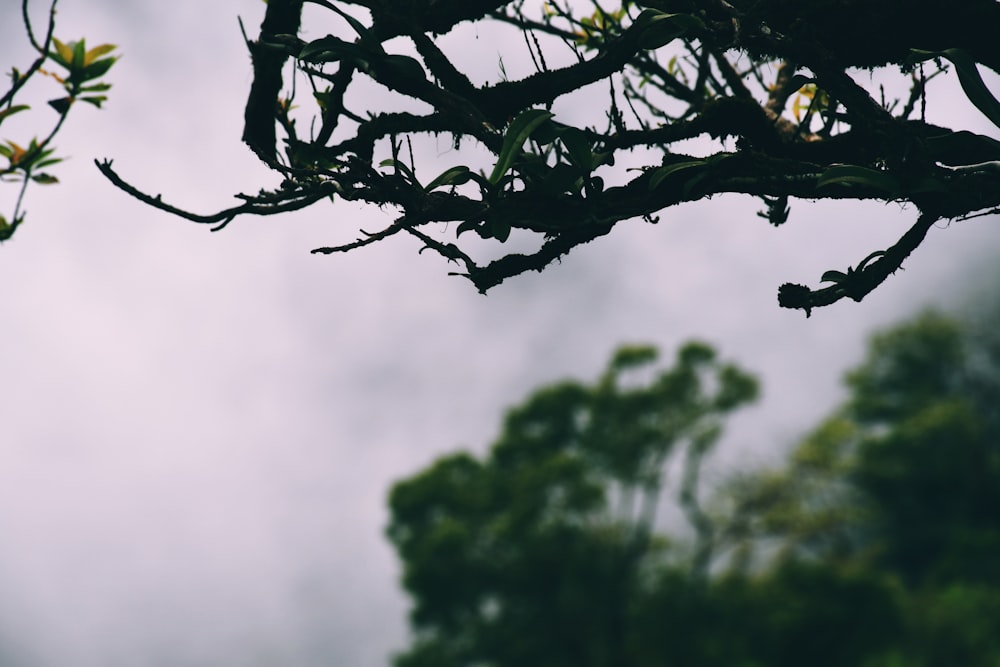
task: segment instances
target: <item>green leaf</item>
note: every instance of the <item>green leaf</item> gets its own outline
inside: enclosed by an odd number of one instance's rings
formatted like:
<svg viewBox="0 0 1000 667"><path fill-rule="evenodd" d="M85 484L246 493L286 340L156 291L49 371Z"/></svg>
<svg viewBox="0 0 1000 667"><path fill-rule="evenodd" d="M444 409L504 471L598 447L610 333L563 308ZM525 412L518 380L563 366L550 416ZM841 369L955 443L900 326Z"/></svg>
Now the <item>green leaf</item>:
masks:
<svg viewBox="0 0 1000 667"><path fill-rule="evenodd" d="M81 87L79 92L105 92L111 88L111 84L105 83L99 83L95 84Z"/></svg>
<svg viewBox="0 0 1000 667"><path fill-rule="evenodd" d="M554 114L548 111L539 109L527 109L517 116L510 124L507 129L497 163L489 178L490 183L496 184L509 169L520 152L524 143L535 129L547 120L553 118Z"/></svg>
<svg viewBox="0 0 1000 667"><path fill-rule="evenodd" d="M27 105L15 105L6 109L0 110L0 123L2 123L4 119L17 113L21 111L28 110L30 107Z"/></svg>
<svg viewBox="0 0 1000 667"><path fill-rule="evenodd" d="M34 168L42 168L56 164L62 162L64 158L52 158L50 159L44 159L40 160L34 164ZM46 151L46 154L51 153L51 151Z"/></svg>
<svg viewBox="0 0 1000 667"><path fill-rule="evenodd" d="M569 164L563 163L559 163L548 169L545 175L540 183L540 187L545 191L551 194L557 194L569 191L572 192L578 192L583 184L582 174L579 168Z"/></svg>
<svg viewBox="0 0 1000 667"><path fill-rule="evenodd" d="M72 42L68 45L53 37L52 42L55 49L50 55L54 61L68 69L72 69L73 53Z"/></svg>
<svg viewBox="0 0 1000 667"><path fill-rule="evenodd" d="M67 113L73 101L73 97L66 97L54 99L48 102L49 106L56 110L58 113L63 114Z"/></svg>
<svg viewBox="0 0 1000 667"><path fill-rule="evenodd" d="M491 226L492 236L502 243L503 243L508 239L511 232L511 224L505 219L495 219L491 221Z"/></svg>
<svg viewBox="0 0 1000 667"><path fill-rule="evenodd" d="M935 52L915 49L911 50L911 60L918 62L938 57L945 57L955 65L960 84L970 101L997 126L1000 127L1000 103L991 93L984 82L979 72L975 61L968 52L962 49L953 48Z"/></svg>
<svg viewBox="0 0 1000 667"><path fill-rule="evenodd" d="M659 48L690 31L705 28L704 24L700 19L688 14L674 14L666 13L653 9L646 9L637 18L634 24L639 31L639 44L642 49L654 50Z"/></svg>
<svg viewBox="0 0 1000 667"><path fill-rule="evenodd" d="M37 183L44 185L55 184L59 182L57 178L51 174L45 173L39 173L31 175L31 179Z"/></svg>
<svg viewBox="0 0 1000 667"><path fill-rule="evenodd" d="M86 102L98 108L101 108L102 103L107 100L107 96L94 96L90 97L84 97L80 98L81 101Z"/></svg>
<svg viewBox="0 0 1000 667"><path fill-rule="evenodd" d="M82 39L68 45L72 47L72 63L70 69L74 71L78 71L83 69L85 65L86 53L85 41Z"/></svg>
<svg viewBox="0 0 1000 667"><path fill-rule="evenodd" d="M425 186L425 191L429 192L438 187L448 185L461 185L471 180L472 176L470 169L466 166L456 166L445 171Z"/></svg>
<svg viewBox="0 0 1000 667"><path fill-rule="evenodd" d="M821 282L831 282L839 284L847 280L848 276L843 272L835 270L829 270L824 272L821 278Z"/></svg>
<svg viewBox="0 0 1000 667"><path fill-rule="evenodd" d="M409 82L426 80L426 74L421 64L415 59L411 57L403 55L386 55L378 60L378 66L387 70L395 77Z"/></svg>
<svg viewBox="0 0 1000 667"><path fill-rule="evenodd" d="M888 173L865 167L853 165L836 165L827 169L817 181L817 188L833 184L856 184L884 191L891 194L897 192L900 188L899 182Z"/></svg>
<svg viewBox="0 0 1000 667"><path fill-rule="evenodd" d="M560 140L565 147L572 163L587 172L591 171L595 166L595 157L591 149L591 142L584 132L576 128L568 128L560 135Z"/></svg>
<svg viewBox="0 0 1000 667"><path fill-rule="evenodd" d="M456 237L460 236L464 232L472 230L478 230L480 222L479 220L466 220L459 225L456 231Z"/></svg>
<svg viewBox="0 0 1000 667"><path fill-rule="evenodd" d="M25 220L23 215L17 218L15 218L13 222L8 222L6 218L2 215L0 215L0 242L8 240L12 237L18 227Z"/></svg>
<svg viewBox="0 0 1000 667"><path fill-rule="evenodd" d="M312 63L329 62L345 59L357 60L363 57L370 57L372 52L368 49L362 49L359 45L346 42L335 37L328 35L328 36L315 40L305 45L299 53L298 58Z"/></svg>
<svg viewBox="0 0 1000 667"><path fill-rule="evenodd" d="M533 140L544 146L550 144L565 133L570 127L563 124L550 120L538 126L532 136Z"/></svg>
<svg viewBox="0 0 1000 667"><path fill-rule="evenodd" d="M97 79L104 75L117 61L117 58L108 58L97 61L90 65L83 68L78 79L81 82Z"/></svg>
<svg viewBox="0 0 1000 667"><path fill-rule="evenodd" d="M378 166L392 166L397 171L402 173L408 181L419 186L419 184L413 171L405 164L396 160L390 158L381 161Z"/></svg>
<svg viewBox="0 0 1000 667"><path fill-rule="evenodd" d="M670 175L680 171L704 166L708 163L704 160L689 161L679 162L656 169L653 173L650 179L649 188L651 190L655 189Z"/></svg>
<svg viewBox="0 0 1000 667"><path fill-rule="evenodd" d="M87 51L84 60L84 65L89 66L97 60L101 56L112 51L116 48L116 45L108 44L102 44Z"/></svg>

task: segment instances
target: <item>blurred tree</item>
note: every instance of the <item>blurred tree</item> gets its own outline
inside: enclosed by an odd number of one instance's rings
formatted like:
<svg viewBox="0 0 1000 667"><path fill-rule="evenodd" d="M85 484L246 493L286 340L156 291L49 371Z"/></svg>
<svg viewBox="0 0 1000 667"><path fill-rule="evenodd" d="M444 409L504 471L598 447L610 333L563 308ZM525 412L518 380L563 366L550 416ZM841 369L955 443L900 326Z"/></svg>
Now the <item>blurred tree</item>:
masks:
<svg viewBox="0 0 1000 667"><path fill-rule="evenodd" d="M789 199L866 199L912 203L920 215L895 245L872 253L845 271L824 271L821 290L787 283L778 290L779 305L806 311L849 297L858 301L896 271L937 220L971 218L1000 210L1000 142L962 127L939 127L926 122L927 82L953 66L969 101L1000 127L1000 105L979 74L977 63L1000 71L994 40L1000 29L1000 5L994 0L819 0L624 0L607 8L592 0L270 0L257 41L248 40L255 74L245 112L244 141L283 178L276 190L239 195L242 204L208 216L187 212L129 186L105 160L98 166L115 184L151 205L219 229L241 214L267 215L300 209L334 196L398 208L402 214L382 230L345 245L315 249L319 254L349 251L404 232L448 260L483 293L511 276L542 269L575 247L609 233L619 221L639 218L656 223L659 210L729 192L760 197L766 208L759 215L777 226L789 219ZM501 59L499 79L476 85L464 71L469 43L439 38L463 22L476 22L478 33L518 30L536 72L519 79L509 77ZM455 165L427 174L429 156L414 157L413 141L428 133L453 139ZM306 42L300 35L303 7L320 7L309 21L338 20L338 32ZM514 230L536 239L533 251L487 251L463 233L503 245ZM454 244L427 234L429 223L456 221ZM290 59L306 85L284 85L283 70ZM314 111L307 134L301 131L298 105ZM395 102L371 94L370 81L395 94ZM310 104L295 95L307 89ZM685 141L701 137L700 149ZM276 126L284 137L279 151Z"/></svg>
<svg viewBox="0 0 1000 667"><path fill-rule="evenodd" d="M837 412L797 447L786 470L745 477L735 484L732 511L723 541L739 550L747 563L747 550L779 555L779 561L822 563L844 569L882 573L897 582L896 603L904 622L907 639L885 663L921 666L957 664L991 666L1000 663L1000 467L1000 339L994 327L977 329L930 311L908 323L873 338L866 362L846 376L851 398Z"/></svg>
<svg viewBox="0 0 1000 667"><path fill-rule="evenodd" d="M57 81L62 87L65 94L48 102L58 115L43 138L33 137L29 141L20 143L9 140L0 143L0 156L8 161L6 165L0 165L0 181L21 182L10 219L0 213L0 242L10 239L24 220L23 201L29 181L45 185L59 182L56 177L43 169L62 161L52 156L54 152L51 142L62 126L75 102L82 101L99 108L107 98L102 94L110 88L110 84L99 81L117 60L115 56L105 57L117 47L109 44L103 44L88 50L84 39L74 42L64 43L54 37L57 0L51 1L45 35L40 40L35 33L29 11L29 0L21 0L21 14L27 36L36 57L24 72L12 67L10 88L0 96L0 124L17 113L29 110L29 105L14 103L16 97L24 92L25 86L39 75L46 75ZM42 68L51 61L66 71L62 75Z"/></svg>
<svg viewBox="0 0 1000 667"><path fill-rule="evenodd" d="M977 331L933 312L874 337L866 361L847 376L851 397L794 450L786 468L739 477L704 505L698 492L699 466L721 432L722 418L757 395L756 381L736 366L720 364L710 348L695 343L680 350L674 369L652 375L652 348L621 348L596 384L564 383L541 389L507 415L501 435L483 460L464 453L446 457L391 490L389 534L404 564L404 586L413 598L414 647L396 659L400 667L551 665L674 667L795 666L942 667L955 664L995 667L1000 659L1000 437L1000 337L993 326ZM692 530L670 537L654 529L668 468L679 476L674 493Z"/></svg>
<svg viewBox="0 0 1000 667"><path fill-rule="evenodd" d="M701 461L718 439L725 415L756 397L757 381L736 366L720 363L711 347L693 342L680 350L673 368L649 377L657 352L649 347L620 348L596 385L568 382L541 389L507 414L501 435L483 461L464 453L444 457L419 474L395 485L390 494L391 522L387 532L404 562L404 585L415 601L411 619L417 633L415 646L396 661L399 666L538 665L577 667L631 664L632 618L645 579L678 556L652 531L670 460L682 456L678 498L697 533L691 555L685 559L687 571L698 581L706 576L715 536L700 506L697 484Z"/></svg>

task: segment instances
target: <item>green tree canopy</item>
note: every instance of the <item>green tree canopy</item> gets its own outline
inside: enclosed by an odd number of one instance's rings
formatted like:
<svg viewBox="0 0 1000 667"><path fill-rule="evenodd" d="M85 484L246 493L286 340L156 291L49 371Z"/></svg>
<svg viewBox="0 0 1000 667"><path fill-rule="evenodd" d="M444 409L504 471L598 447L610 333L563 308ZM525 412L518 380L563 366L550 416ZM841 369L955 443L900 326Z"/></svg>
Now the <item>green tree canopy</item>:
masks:
<svg viewBox="0 0 1000 667"><path fill-rule="evenodd" d="M953 68L969 101L1000 127L1000 104L984 83L976 64L1000 71L994 36L1000 32L1000 5L994 0L820 0L623 0L616 5L570 0L269 0L258 39L249 41L254 77L245 111L243 141L283 179L277 189L239 195L240 205L207 216L186 211L130 186L106 160L98 166L115 184L152 205L220 230L240 214L270 215L304 208L331 198L367 202L401 212L392 223L349 244L314 249L318 254L350 251L404 233L459 267L457 271L483 292L515 275L542 269L576 247L609 233L619 222L637 219L656 222L659 211L729 192L751 195L763 201L761 216L777 226L788 220L790 200L846 199L909 203L916 210L913 226L891 247L877 250L847 269L824 271L820 290L788 283L779 288L779 305L809 311L845 297L860 300L897 270L937 220L971 218L1000 208L1000 142L964 127L941 127L926 121L927 81ZM476 82L466 68L474 40L448 39L470 22L483 34L515 36L534 66L532 74L510 78L500 59L496 79ZM420 139L440 135L454 143L453 164L443 166L420 150ZM455 222L453 242L428 233L430 224ZM334 33L318 37L308 28L334 21ZM515 251L503 246L514 231L522 240ZM290 61L299 83L286 86Z"/></svg>
<svg viewBox="0 0 1000 667"><path fill-rule="evenodd" d="M896 586L896 606L907 638L896 645L886 663L919 666L961 664L989 666L1000 660L1000 489L1000 339L993 328L982 330L930 311L912 321L873 337L866 361L846 376L851 398L793 451L788 468L749 477L735 484L733 514L728 517L727 540L758 552L774 553L777 543L780 561L819 563L844 570L880 573Z"/></svg>
<svg viewBox="0 0 1000 667"><path fill-rule="evenodd" d="M719 437L724 416L757 396L756 380L737 367L718 361L712 348L695 342L680 349L674 367L646 379L657 354L649 347L621 348L595 385L567 382L541 389L507 414L501 435L483 460L464 453L443 457L426 470L393 486L389 535L404 562L404 585L415 601L412 619L419 640L397 663L408 666L492 664L574 666L622 664L628 650L630 617L644 572L669 556L664 542L653 537L654 518L663 494L667 464L678 457L683 472L675 493L697 532L691 566L704 577L714 542L697 494L699 464Z"/></svg>
<svg viewBox="0 0 1000 667"><path fill-rule="evenodd" d="M462 453L447 456L391 489L389 535L403 562L404 586L413 599L414 646L396 659L400 667L571 665L692 667L842 665L881 667L995 666L1000 653L1000 421L1000 337L973 335L973 329L938 314L928 313L873 338L866 361L848 374L849 399L795 448L783 468L739 476L705 500L697 489L700 466L728 413L756 396L756 381L736 366L719 363L711 349L698 343L682 348L672 369L653 374L651 348L622 348L595 385L567 382L543 388L508 413L500 436L483 458ZM687 530L657 531L654 512L664 498L668 468L677 472L672 493L689 523Z"/></svg>

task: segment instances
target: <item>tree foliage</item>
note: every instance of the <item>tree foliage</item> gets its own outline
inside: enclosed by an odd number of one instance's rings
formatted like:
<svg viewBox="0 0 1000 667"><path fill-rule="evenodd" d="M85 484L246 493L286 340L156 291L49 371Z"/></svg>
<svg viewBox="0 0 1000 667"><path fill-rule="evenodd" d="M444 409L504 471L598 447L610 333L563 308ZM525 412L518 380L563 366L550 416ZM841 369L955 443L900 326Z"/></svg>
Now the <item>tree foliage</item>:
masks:
<svg viewBox="0 0 1000 667"><path fill-rule="evenodd" d="M711 347L694 342L679 350L674 367L649 378L657 353L650 347L621 348L595 385L567 382L541 389L508 413L500 436L484 460L462 453L442 458L425 471L394 486L390 500L392 517L388 532L404 562L404 584L415 600L412 619L419 638L415 647L397 662L404 666L493 664L498 665L538 664L576 666L615 664L626 650L629 613L644 570L666 556L665 544L654 536L654 519L662 499L668 462L678 459L683 471L675 492L698 534L692 557L696 568L706 569L714 545L697 492L699 464L719 437L724 416L756 396L756 380L737 367L718 361Z"/></svg>
<svg viewBox="0 0 1000 667"><path fill-rule="evenodd" d="M0 213L0 242L10 239L24 220L23 201L29 182L45 185L57 183L59 179L44 169L62 161L52 155L56 150L50 145L76 102L84 102L99 108L106 99L105 93L111 85L100 80L117 60L117 56L107 56L117 47L106 43L88 50L84 39L64 43L54 36L57 0L53 0L49 8L47 28L43 37L37 37L29 13L29 0L21 0L21 15L29 42L36 55L26 70L22 71L15 67L10 72L11 86L0 98L0 125L15 114L30 110L28 104L15 104L15 99L23 93L28 83L41 75L51 77L61 86L64 94L47 102L58 115L42 138L36 136L27 141L4 140L0 145L0 155L8 163L0 168L0 181L21 182L13 212L9 220ZM53 63L61 69L57 72L45 69L46 63Z"/></svg>
<svg viewBox="0 0 1000 667"><path fill-rule="evenodd" d="M902 634L875 664L894 664L918 667L949 664L992 665L1000 658L1000 572L995 554L1000 550L1000 487L1000 338L995 334L996 316L986 332L930 311L912 321L874 337L866 361L846 376L851 398L795 449L787 468L736 481L726 541L757 552L773 554L777 543L779 563L817 563L842 571L875 573L893 585L897 620Z"/></svg>
<svg viewBox="0 0 1000 667"><path fill-rule="evenodd" d="M762 216L776 226L788 221L791 199L866 199L913 204L915 223L892 247L877 250L847 270L825 271L821 290L788 283L779 288L779 305L809 311L848 296L858 301L897 270L937 220L979 216L1000 207L1000 142L962 127L941 127L926 122L927 81L954 68L969 101L1000 126L1000 105L982 79L976 63L1000 70L993 39L1000 29L1000 6L993 0L942 1L623 0L618 7L574 0L393 0L270 0L258 39L247 40L255 73L245 112L243 140L283 178L278 189L239 195L242 204L209 216L187 212L132 187L105 161L98 166L113 182L151 205L220 229L241 214L267 215L301 209L333 197L399 209L394 222L349 244L315 249L318 254L350 251L404 232L452 263L483 293L511 276L542 269L576 247L609 233L617 223L638 218L654 223L665 208L722 194L741 193L762 199ZM536 71L520 78L509 77L500 59L498 79L476 84L466 70L471 42L447 39L471 23L478 32L519 35ZM442 170L412 146L428 135L447 137L454 144L453 164ZM339 21L336 32L315 39L302 19L304 6L317 11L307 21ZM431 223L454 223L454 242L429 233ZM878 68L890 94L865 72ZM289 60L299 84L286 85ZM503 247L517 231L516 250ZM394 96L373 95L370 83Z"/></svg>
<svg viewBox="0 0 1000 667"><path fill-rule="evenodd" d="M560 665L729 666L865 665L879 667L993 666L1000 657L1000 513L1000 374L1000 335L978 336L952 319L930 313L873 338L866 361L848 375L849 400L798 445L783 468L736 477L709 495L697 491L700 466L726 415L756 396L756 382L738 367L719 363L709 347L697 344L682 348L672 369L653 374L651 348L622 348L595 385L567 382L543 388L507 414L500 436L483 459L463 453L448 456L392 488L388 532L404 564L403 584L413 599L414 646L396 659L400 667ZM674 497L688 521L688 530L666 533L654 519L670 478Z"/></svg>

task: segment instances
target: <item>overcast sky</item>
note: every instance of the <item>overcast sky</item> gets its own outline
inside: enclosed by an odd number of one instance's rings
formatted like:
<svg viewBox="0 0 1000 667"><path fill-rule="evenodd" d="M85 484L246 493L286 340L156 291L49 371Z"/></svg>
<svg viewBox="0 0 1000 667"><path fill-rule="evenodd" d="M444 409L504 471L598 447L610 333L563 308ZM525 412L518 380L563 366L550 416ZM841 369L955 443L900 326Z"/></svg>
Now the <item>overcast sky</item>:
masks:
<svg viewBox="0 0 1000 667"><path fill-rule="evenodd" d="M787 280L815 285L824 269L843 268L894 242L916 217L894 205L794 203L790 223L776 230L755 215L760 203L733 196L665 212L658 226L629 221L544 272L508 281L485 297L409 239L396 239L346 256L312 256L310 248L344 242L390 221L391 212L339 202L281 218L238 220L219 234L150 209L110 186L91 162L109 156L123 176L179 205L206 213L233 204L232 194L275 184L239 141L251 71L236 17L255 35L265 6L257 0L133 0L61 0L57 36L117 43L123 56L108 78L114 84L106 110L76 109L58 141L60 186L28 190L28 220L0 256L0 665L99 667L274 665L377 667L406 642L405 601L397 586L398 566L383 536L387 486L451 449L487 447L503 410L541 383L568 377L594 378L615 346L626 341L653 342L669 357L684 339L701 337L764 378L764 401L735 419L716 461L716 478L736 466L769 461L836 403L842 371L859 360L867 334L922 307L960 297L996 257L1000 234L996 217L939 226L890 281L859 304L847 301L805 316L776 307L776 289ZM499 53L509 71L525 58L520 42L495 40L481 27L461 45L468 65L495 71ZM961 97L952 81L931 89L930 117L985 132L988 124ZM15 0L4 0L0 9L0 66L27 66ZM0 211L9 216L17 189L1 185ZM0 128L0 139L19 139L13 120Z"/></svg>

